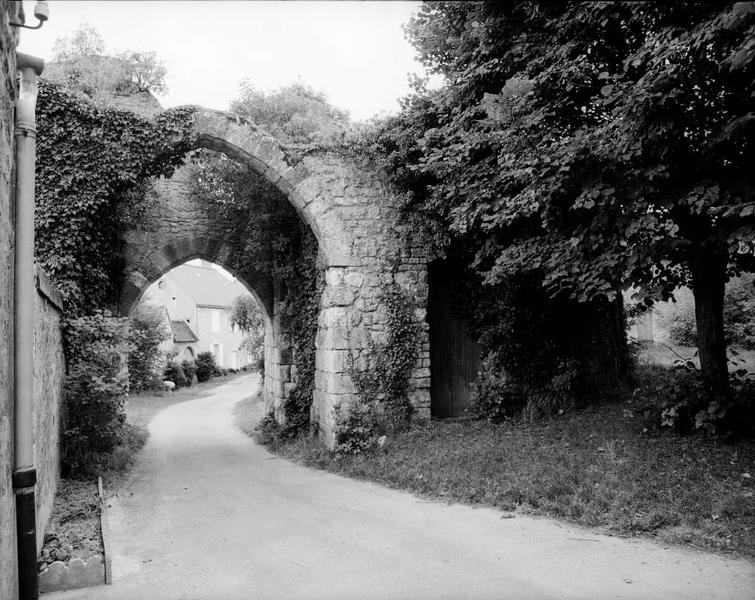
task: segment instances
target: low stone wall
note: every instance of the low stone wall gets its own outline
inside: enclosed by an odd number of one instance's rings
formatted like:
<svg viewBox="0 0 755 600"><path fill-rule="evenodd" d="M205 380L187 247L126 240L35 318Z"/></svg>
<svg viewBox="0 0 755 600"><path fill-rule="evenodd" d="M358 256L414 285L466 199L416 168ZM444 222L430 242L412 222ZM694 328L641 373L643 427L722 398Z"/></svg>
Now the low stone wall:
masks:
<svg viewBox="0 0 755 600"><path fill-rule="evenodd" d="M37 521L37 548L41 548L45 527L51 515L60 474L61 434L65 370L61 324L62 302L59 294L42 272L37 271L37 297L35 301L34 368L35 465L37 470L38 480L36 491Z"/></svg>

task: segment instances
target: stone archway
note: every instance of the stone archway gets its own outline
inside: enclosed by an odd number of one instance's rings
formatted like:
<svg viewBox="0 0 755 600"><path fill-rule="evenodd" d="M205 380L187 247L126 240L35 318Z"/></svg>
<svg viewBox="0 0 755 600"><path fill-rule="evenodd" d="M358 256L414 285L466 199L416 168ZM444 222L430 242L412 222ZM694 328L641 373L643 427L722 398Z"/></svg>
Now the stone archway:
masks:
<svg viewBox="0 0 755 600"><path fill-rule="evenodd" d="M411 226L402 218L397 201L375 171L344 155L323 151L294 159L294 152L250 122L236 115L200 108L194 113L189 148L205 148L225 153L267 179L281 191L316 236L325 268L325 288L321 299L316 346L316 370L312 417L327 444L333 446L336 409L359 400L348 370L349 356L371 350L370 341L386 341L388 316L382 300L382 291L387 284L396 283L415 301L414 317L420 325L421 351L411 375L409 395L418 417L429 418L430 402L429 344L425 314L427 301L427 255L421 244L413 240ZM229 223L210 222L199 201L187 192L187 183L179 178L156 183L159 201L151 229L134 229L126 233L124 281L119 303L121 314L127 314L149 284L171 268L195 257L222 264L235 249L228 242ZM265 397L267 410L280 416L280 406L293 386L289 342L281 299L275 296L271 282L259 273L236 273L253 291L269 317L265 356Z"/></svg>

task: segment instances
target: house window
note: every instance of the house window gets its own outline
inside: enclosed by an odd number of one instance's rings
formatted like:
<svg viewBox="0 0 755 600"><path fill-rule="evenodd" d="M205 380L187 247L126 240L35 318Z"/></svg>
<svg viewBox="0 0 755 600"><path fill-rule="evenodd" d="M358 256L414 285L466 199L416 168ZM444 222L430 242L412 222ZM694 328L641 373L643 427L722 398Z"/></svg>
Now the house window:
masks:
<svg viewBox="0 0 755 600"><path fill-rule="evenodd" d="M223 364L222 344L216 343L212 345L212 352L215 358L215 361L218 366L222 366Z"/></svg>
<svg viewBox="0 0 755 600"><path fill-rule="evenodd" d="M211 328L212 332L220 332L220 311L216 309L211 309Z"/></svg>

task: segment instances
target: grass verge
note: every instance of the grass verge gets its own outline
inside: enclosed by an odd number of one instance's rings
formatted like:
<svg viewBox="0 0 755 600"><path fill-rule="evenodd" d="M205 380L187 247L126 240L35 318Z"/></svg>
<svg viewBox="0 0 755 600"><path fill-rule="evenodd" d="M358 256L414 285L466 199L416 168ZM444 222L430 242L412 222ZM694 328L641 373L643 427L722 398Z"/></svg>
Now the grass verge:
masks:
<svg viewBox="0 0 755 600"><path fill-rule="evenodd" d="M492 425L482 421L447 422L435 421L391 438L382 450L368 454L340 456L322 448L316 440L302 439L274 444L271 450L297 463L356 478L369 480L446 501L488 506L523 514L533 514L557 518L623 536L649 536L665 542L755 557L755 446L752 441L726 443L697 436L683 436L657 432L643 432L643 421L631 401L585 409L533 424L511 423ZM255 424L243 421L244 406L238 406L239 426L248 433Z"/></svg>

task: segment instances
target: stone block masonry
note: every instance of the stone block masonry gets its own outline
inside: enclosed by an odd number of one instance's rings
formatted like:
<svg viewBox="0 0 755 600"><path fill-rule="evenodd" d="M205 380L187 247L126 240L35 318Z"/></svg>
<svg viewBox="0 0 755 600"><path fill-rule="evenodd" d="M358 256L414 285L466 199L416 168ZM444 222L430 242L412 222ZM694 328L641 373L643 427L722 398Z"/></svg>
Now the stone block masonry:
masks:
<svg viewBox="0 0 755 600"><path fill-rule="evenodd" d="M294 159L295 152L280 145L276 140L245 119L222 112L200 109L196 110L189 147L217 150L240 162L278 187L316 236L325 273L325 288L321 299L316 345L315 386L311 416L326 444L332 448L338 408L360 401L350 376L350 366L384 344L388 334L388 314L384 301L384 290L395 284L403 291L411 304L408 308L418 324L420 352L411 374L408 391L418 419L430 418L429 337L426 319L427 297L427 256L424 246L413 238L414 230L401 213L398 201L375 170L339 152L322 150ZM244 250L231 242L234 223L214 222L198 198L192 198L181 169L169 180L157 181L158 202L147 224L126 233L122 292L119 301L121 313L127 315L148 285L174 266L198 257L223 265L229 257ZM270 282L254 273L235 273L255 295L266 313L265 360L265 409L283 421L282 405L297 382L292 360L289 307Z"/></svg>
<svg viewBox="0 0 755 600"><path fill-rule="evenodd" d="M37 516L37 549L41 549L45 526L51 515L60 474L61 442L65 372L61 318L63 305L60 295L43 273L37 270L37 296L35 304L34 359L34 416L35 464L38 476L36 494Z"/></svg>

